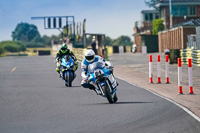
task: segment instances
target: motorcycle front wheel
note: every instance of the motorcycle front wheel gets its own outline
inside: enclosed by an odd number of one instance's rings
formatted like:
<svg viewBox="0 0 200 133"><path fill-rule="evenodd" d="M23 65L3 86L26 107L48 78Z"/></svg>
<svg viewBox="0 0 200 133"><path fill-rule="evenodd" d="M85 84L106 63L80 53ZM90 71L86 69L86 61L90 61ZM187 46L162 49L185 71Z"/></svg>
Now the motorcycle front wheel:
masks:
<svg viewBox="0 0 200 133"><path fill-rule="evenodd" d="M115 93L113 99L115 103L118 99L117 94Z"/></svg>
<svg viewBox="0 0 200 133"><path fill-rule="evenodd" d="M72 78L70 72L67 72L67 76L65 72L65 81L67 81L67 83L65 83L65 86L71 87L72 86L72 81L71 78ZM68 84L67 84L68 83Z"/></svg>
<svg viewBox="0 0 200 133"><path fill-rule="evenodd" d="M118 99L116 93L115 93L113 98L110 92L111 89L112 91L112 89L107 79L106 82L105 86L102 86L102 90L103 89L109 103L111 103L111 104L116 102Z"/></svg>

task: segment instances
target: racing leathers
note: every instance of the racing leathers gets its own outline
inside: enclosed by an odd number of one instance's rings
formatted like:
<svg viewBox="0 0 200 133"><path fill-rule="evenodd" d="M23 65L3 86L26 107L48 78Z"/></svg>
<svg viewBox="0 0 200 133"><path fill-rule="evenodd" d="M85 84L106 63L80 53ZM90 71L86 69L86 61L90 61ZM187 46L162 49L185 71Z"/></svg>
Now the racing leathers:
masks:
<svg viewBox="0 0 200 133"><path fill-rule="evenodd" d="M70 55L74 61L75 63L74 71L76 71L78 67L78 63L76 58L72 51L69 49L68 49L64 51L63 50L59 50L57 53L56 58L57 65L56 70L59 74L60 72L61 59L63 58L63 56L68 55Z"/></svg>
<svg viewBox="0 0 200 133"><path fill-rule="evenodd" d="M110 62L103 60L103 58L97 55L95 55L95 58L93 62L88 62L85 58L82 62L81 64L82 74L81 72L82 79L81 86L85 88L88 88L93 90L95 89L93 85L88 82L88 78L87 73L89 64L91 64L95 62L102 61L106 62L105 63L105 66L111 71L113 71L113 67Z"/></svg>

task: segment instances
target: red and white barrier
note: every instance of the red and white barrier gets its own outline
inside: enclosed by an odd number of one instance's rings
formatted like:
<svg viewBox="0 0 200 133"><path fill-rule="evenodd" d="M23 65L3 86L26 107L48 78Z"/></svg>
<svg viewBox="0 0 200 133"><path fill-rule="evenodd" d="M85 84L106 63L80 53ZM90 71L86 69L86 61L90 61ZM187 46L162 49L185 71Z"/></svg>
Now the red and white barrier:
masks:
<svg viewBox="0 0 200 133"><path fill-rule="evenodd" d="M149 82L152 83L153 83L153 73L152 60L152 55L149 55Z"/></svg>
<svg viewBox="0 0 200 133"><path fill-rule="evenodd" d="M160 62L160 55L157 55L157 74L158 82L156 83L161 83L161 72L160 69L161 71Z"/></svg>
<svg viewBox="0 0 200 133"><path fill-rule="evenodd" d="M165 64L166 72L165 70L166 83L169 83L169 64L168 60L169 56L167 54L165 57L166 61Z"/></svg>
<svg viewBox="0 0 200 133"><path fill-rule="evenodd" d="M178 82L179 94L183 94L182 87L182 69L181 58L178 58Z"/></svg>
<svg viewBox="0 0 200 133"><path fill-rule="evenodd" d="M193 94L193 85L192 72L192 59L190 59L192 58L188 59L188 72L189 86L189 94Z"/></svg>

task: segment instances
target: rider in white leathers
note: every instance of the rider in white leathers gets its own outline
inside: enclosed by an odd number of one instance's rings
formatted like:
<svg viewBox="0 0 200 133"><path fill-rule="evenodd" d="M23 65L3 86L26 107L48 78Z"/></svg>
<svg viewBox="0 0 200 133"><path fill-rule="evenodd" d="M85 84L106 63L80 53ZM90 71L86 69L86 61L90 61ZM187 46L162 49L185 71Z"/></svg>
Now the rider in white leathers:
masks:
<svg viewBox="0 0 200 133"><path fill-rule="evenodd" d="M87 72L89 64L92 64L94 62L100 61L100 60L105 62L106 67L112 72L113 70L113 66L110 62L106 61L101 57L97 55L95 55L95 52L91 49L90 49L86 51L85 54L85 59L82 61L81 65L82 73L81 72L82 79L81 86L85 88L89 88L90 89L95 90L95 88L92 84L88 83L88 79Z"/></svg>

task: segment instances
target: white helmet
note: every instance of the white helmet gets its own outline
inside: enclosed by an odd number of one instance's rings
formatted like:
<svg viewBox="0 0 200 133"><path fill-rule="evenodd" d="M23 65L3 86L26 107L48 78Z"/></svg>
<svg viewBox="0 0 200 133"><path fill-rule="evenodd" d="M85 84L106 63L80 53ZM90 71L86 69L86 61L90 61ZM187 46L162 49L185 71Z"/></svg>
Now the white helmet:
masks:
<svg viewBox="0 0 200 133"><path fill-rule="evenodd" d="M86 51L85 54L85 58L87 62L91 62L90 63L94 61L95 57L95 52L91 49L90 49Z"/></svg>

